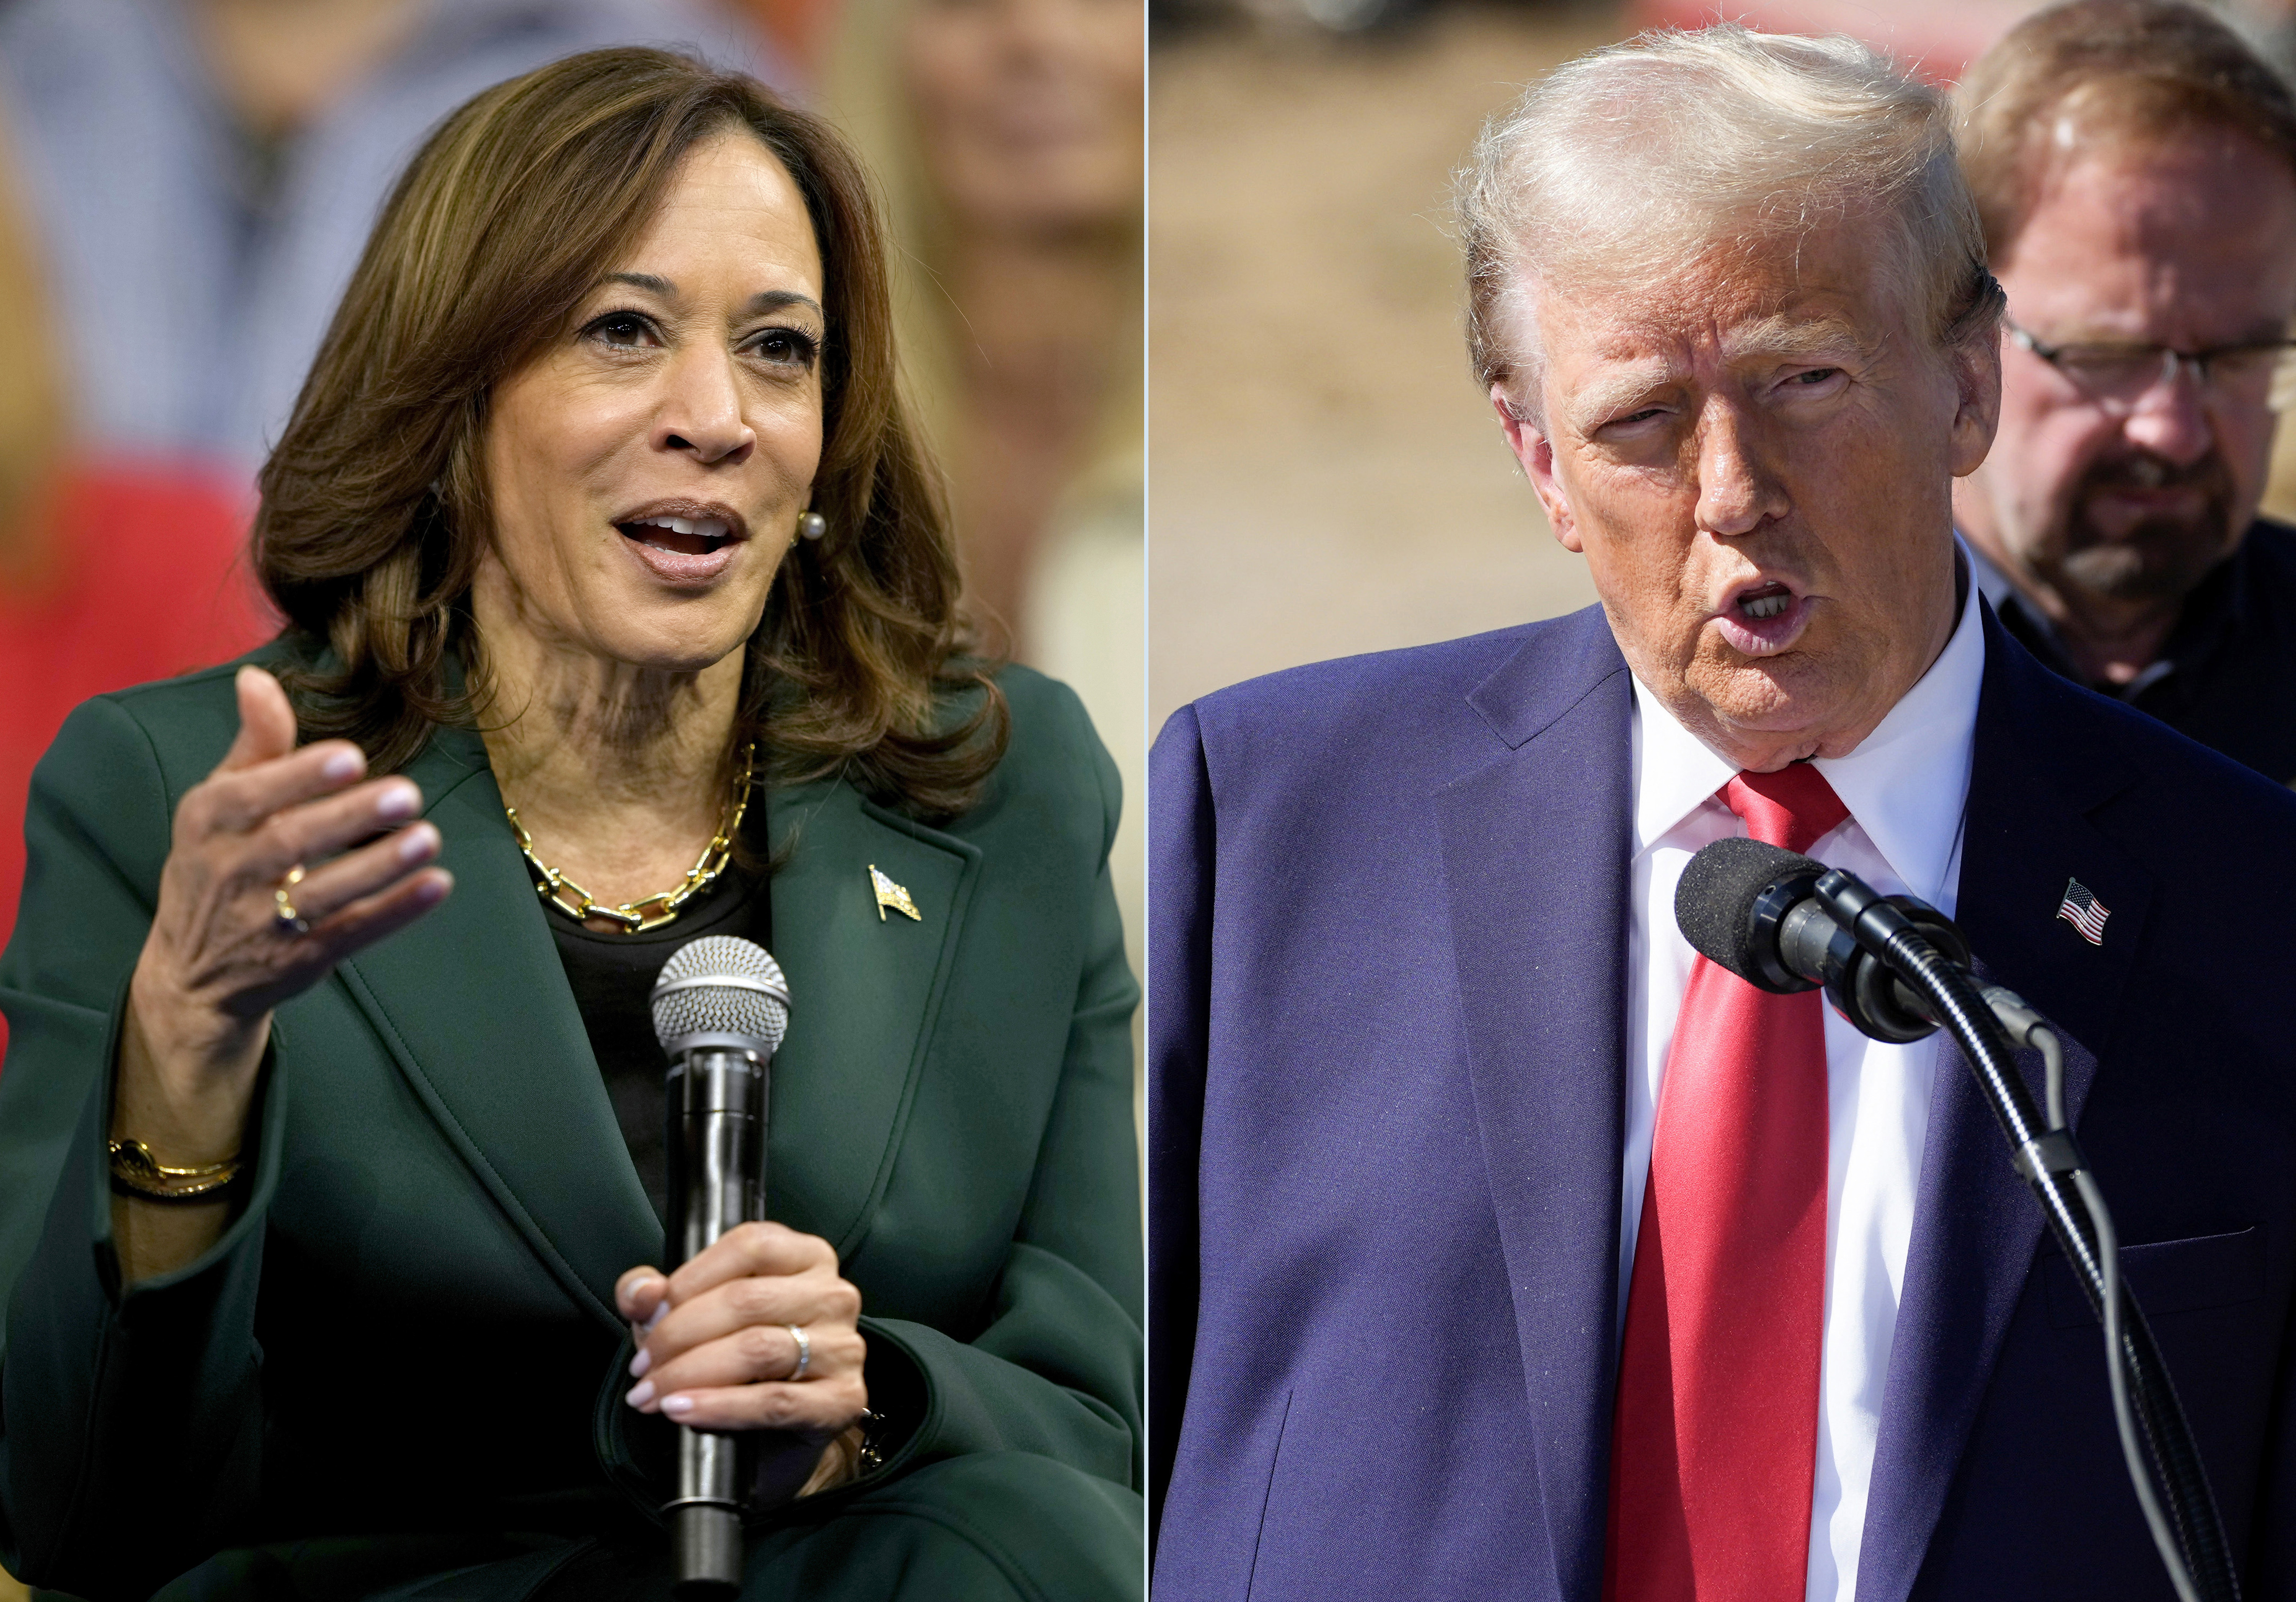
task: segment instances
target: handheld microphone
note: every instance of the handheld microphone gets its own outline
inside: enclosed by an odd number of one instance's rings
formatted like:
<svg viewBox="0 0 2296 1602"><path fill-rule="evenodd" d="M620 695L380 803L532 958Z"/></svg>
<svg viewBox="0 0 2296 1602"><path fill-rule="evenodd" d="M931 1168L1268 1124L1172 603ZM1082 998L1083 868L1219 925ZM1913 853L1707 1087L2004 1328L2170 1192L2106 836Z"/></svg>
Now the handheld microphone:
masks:
<svg viewBox="0 0 2296 1602"><path fill-rule="evenodd" d="M1828 1000L1866 1036L1906 1044L1944 1027L1953 1035L2012 1150L2012 1163L2035 1194L2051 1232L2103 1326L2111 1395L2131 1483L2180 1602L2238 1602L2238 1581L2213 1492L2169 1376L2138 1304L2120 1273L2117 1235L2103 1195L2062 1117L2062 1046L2045 1019L2009 990L1977 984L1969 945L1953 922L1911 896L1881 896L1854 875L1757 840L1728 837L1695 852L1677 886L1676 917L1683 934L1699 952L1760 990L1787 995L1824 986ZM2049 1116L2045 1123L2013 1059L2019 1046L2036 1047L2044 1056ZM2168 1506L2152 1491L2156 1476Z"/></svg>
<svg viewBox="0 0 2296 1602"><path fill-rule="evenodd" d="M673 1271L738 1224L762 1217L770 1062L788 1027L789 991L780 967L764 948L734 936L709 936L689 942L668 958L652 992L651 1009L657 1035L669 1059L667 1104L669 1206L665 1255ZM677 1427L677 1495L662 1509L670 1527L676 1593L683 1598L724 1597L740 1589L742 1565L742 1498L736 1436Z"/></svg>

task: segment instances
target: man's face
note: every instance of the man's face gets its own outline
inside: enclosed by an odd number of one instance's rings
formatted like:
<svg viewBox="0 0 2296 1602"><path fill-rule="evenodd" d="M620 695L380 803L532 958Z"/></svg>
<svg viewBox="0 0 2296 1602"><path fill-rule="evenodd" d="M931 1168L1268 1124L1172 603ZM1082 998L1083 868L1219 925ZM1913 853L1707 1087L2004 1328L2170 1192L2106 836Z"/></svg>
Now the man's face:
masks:
<svg viewBox="0 0 2296 1602"><path fill-rule="evenodd" d="M1647 290L1630 294L1533 283L1533 306L1545 360L1540 421L1516 423L1496 390L1503 423L1564 546L1585 555L1616 638L1640 680L1710 745L1744 768L1768 770L1806 755L1839 756L1854 748L1928 668L1952 631L1955 590L1948 483L1980 461L1991 435L1998 377L1988 350L1947 355L1913 323L1885 272L1887 240L1873 222L1852 220L1803 234L1712 251Z"/></svg>
<svg viewBox="0 0 2296 1602"><path fill-rule="evenodd" d="M2136 397L2100 398L2034 353L2004 340L2002 417L1996 449L1962 492L1971 534L2026 587L2054 595L2069 610L2178 600L2235 545L2259 505L2267 475L2276 418L2252 386L2245 395L2201 384L2188 365ZM2162 144L2095 150L2052 175L1998 272L2014 323L2046 346L2166 346L2190 352L2284 337L2296 306L2296 177L2262 149L2238 134L2202 130Z"/></svg>

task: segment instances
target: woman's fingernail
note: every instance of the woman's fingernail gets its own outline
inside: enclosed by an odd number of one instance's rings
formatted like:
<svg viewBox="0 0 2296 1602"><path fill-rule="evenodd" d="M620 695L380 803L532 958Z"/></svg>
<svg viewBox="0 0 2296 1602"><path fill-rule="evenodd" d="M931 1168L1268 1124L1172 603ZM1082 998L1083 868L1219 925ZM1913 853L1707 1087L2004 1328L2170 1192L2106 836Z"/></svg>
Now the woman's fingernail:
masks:
<svg viewBox="0 0 2296 1602"><path fill-rule="evenodd" d="M668 1303L665 1301L658 1305L643 1327L649 1335L658 1327L669 1310Z"/></svg>
<svg viewBox="0 0 2296 1602"><path fill-rule="evenodd" d="M628 1371L632 1377L636 1378L644 1376L651 1367L652 1358L649 1351L642 1347L637 1351L628 1367Z"/></svg>
<svg viewBox="0 0 2296 1602"><path fill-rule="evenodd" d="M354 750L342 750L331 754L324 763L322 771L324 778L334 782L340 782L357 776L364 766L361 755Z"/></svg>
<svg viewBox="0 0 2296 1602"><path fill-rule="evenodd" d="M627 1404L633 1408L642 1409L654 1398L654 1385L651 1380L643 1380L627 1393L625 1400Z"/></svg>
<svg viewBox="0 0 2296 1602"><path fill-rule="evenodd" d="M397 850L401 861L411 863L424 859L435 851L439 840L437 830L426 824L414 826L405 831L401 836Z"/></svg>
<svg viewBox="0 0 2296 1602"><path fill-rule="evenodd" d="M413 816L420 808L420 794L411 784L398 784L385 787L375 801L375 810L378 817L387 820L395 820Z"/></svg>
<svg viewBox="0 0 2296 1602"><path fill-rule="evenodd" d="M680 1394L666 1398L660 1406L661 1411L673 1417L681 1417L692 1411L695 1404L690 1396ZM650 1384L644 1387L650 1391Z"/></svg>

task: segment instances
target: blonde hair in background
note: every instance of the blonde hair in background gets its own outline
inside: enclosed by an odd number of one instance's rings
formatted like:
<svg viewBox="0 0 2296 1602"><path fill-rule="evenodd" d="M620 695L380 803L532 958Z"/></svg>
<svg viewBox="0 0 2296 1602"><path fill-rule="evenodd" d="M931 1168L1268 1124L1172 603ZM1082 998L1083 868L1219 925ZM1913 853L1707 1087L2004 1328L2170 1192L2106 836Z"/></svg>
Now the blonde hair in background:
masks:
<svg viewBox="0 0 2296 1602"><path fill-rule="evenodd" d="M1850 38L1764 35L1732 23L1690 32L1656 31L1568 62L1485 126L1455 189L1469 285L1468 338L1478 380L1508 386L1518 405L1531 405L1538 360L1526 282L1648 283L1714 245L1764 245L1848 217L1882 212L1898 232L1900 292L1943 346L1991 328L2002 300L1988 272L1979 216L1956 160L1950 103L1938 92L1899 73L1887 59Z"/></svg>
<svg viewBox="0 0 2296 1602"><path fill-rule="evenodd" d="M942 280L952 225L922 170L918 131L907 107L901 80L905 24L922 0L846 0L826 56L823 82L824 109L873 170L885 196L893 275L895 323L903 380L926 438L945 469L952 458L961 397L962 351L967 335ZM1136 318L1128 329L1083 453L1055 517L1113 496L1136 496L1144 471L1143 346ZM1136 223L1129 270L1139 282L1141 253Z"/></svg>
<svg viewBox="0 0 2296 1602"><path fill-rule="evenodd" d="M1023 633L1031 663L1070 683L1118 766L1124 791L1121 819L1109 857L1133 972L1143 972L1145 898L1144 802L1144 416L1142 320L1136 310L1121 330L1093 421L1035 552L1025 615L1003 620ZM824 67L826 111L875 174L886 203L896 337L903 382L923 436L943 465L961 461L965 341L971 337L944 280L953 244L953 221L937 200L923 166L921 137L903 84L906 26L918 7L936 0L847 0ZM1136 210L1122 255L1132 308L1141 307L1143 228ZM1132 1019L1136 1127L1145 1139L1144 1017L1136 1009ZM955 529L961 552L967 530Z"/></svg>
<svg viewBox="0 0 2296 1602"><path fill-rule="evenodd" d="M7 144L5 118L0 118L0 349L8 353L0 384L0 563L20 556L37 533L37 513L43 491L52 481L69 436L66 394L45 287L44 267L30 212Z"/></svg>

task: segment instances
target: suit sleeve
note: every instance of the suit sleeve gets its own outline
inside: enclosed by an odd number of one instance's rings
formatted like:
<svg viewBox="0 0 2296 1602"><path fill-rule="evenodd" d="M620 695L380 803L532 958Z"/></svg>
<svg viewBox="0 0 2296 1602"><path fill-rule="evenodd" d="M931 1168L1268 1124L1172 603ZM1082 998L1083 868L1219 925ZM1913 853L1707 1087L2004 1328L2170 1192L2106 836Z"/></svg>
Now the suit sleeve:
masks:
<svg viewBox="0 0 2296 1602"><path fill-rule="evenodd" d="M1136 1491L1141 1473L1142 1263L1130 1022L1141 994L1125 957L1122 930L1107 859L1122 801L1117 770L1072 695L1061 694L1078 740L1090 754L1102 816L1098 867L1089 902L1090 935L1064 1047L1062 1065L1027 1200L993 1297L988 1326L970 1343L919 1322L865 1319L872 1393L919 1422L888 1466L888 1473L956 1453L1018 1450L1039 1454ZM887 1346L905 1361L880 1362Z"/></svg>
<svg viewBox="0 0 2296 1602"><path fill-rule="evenodd" d="M275 1185L283 1097L267 1068L250 1125L252 1192L217 1246L192 1264L124 1290L112 1241L106 1148L112 1061L129 978L149 928L158 879L171 834L172 798L144 731L119 703L100 698L77 710L34 774L27 813L28 874L15 933L0 962L0 999L12 1031L0 1090L0 1298L5 1298L4 1344L0 1344L0 1557L25 1582L91 1595L142 1593L212 1551L255 1508L261 1420L260 1360L252 1332L266 1207Z"/></svg>
<svg viewBox="0 0 2296 1602"><path fill-rule="evenodd" d="M1186 1399L1200 1290L1197 1179L1204 1104L1210 1008L1214 816L1209 776L1198 722L1192 706L1173 715L1156 743L1151 760L1149 968L1152 988L1148 1046L1150 1215L1150 1505L1152 1544L1172 1472Z"/></svg>

